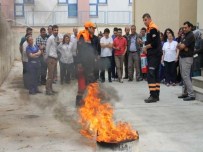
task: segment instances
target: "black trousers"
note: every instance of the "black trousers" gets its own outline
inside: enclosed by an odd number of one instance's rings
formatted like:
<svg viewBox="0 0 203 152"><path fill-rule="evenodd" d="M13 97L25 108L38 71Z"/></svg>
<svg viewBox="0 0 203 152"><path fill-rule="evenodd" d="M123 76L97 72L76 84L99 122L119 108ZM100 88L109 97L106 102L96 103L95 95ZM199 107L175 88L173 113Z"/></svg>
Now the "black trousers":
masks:
<svg viewBox="0 0 203 152"><path fill-rule="evenodd" d="M171 83L169 82L176 83L176 74L177 76L176 72L177 74L176 69L176 62L174 61L170 62L164 61L165 69L166 83Z"/></svg>
<svg viewBox="0 0 203 152"><path fill-rule="evenodd" d="M147 79L150 93L150 97L151 96L155 98L158 98L160 93L160 81L158 76L159 72L159 67L161 59L161 56L151 56L147 58L148 62L148 70Z"/></svg>
<svg viewBox="0 0 203 152"><path fill-rule="evenodd" d="M28 68L29 70L28 63L29 62L23 62L23 79L24 87L25 89L29 89L29 85L30 81L29 79L29 75Z"/></svg>
<svg viewBox="0 0 203 152"><path fill-rule="evenodd" d="M112 50L112 53L111 64L112 78L115 78L113 79L118 78L118 76L116 70L115 58L114 54L114 50Z"/></svg>
<svg viewBox="0 0 203 152"><path fill-rule="evenodd" d="M47 71L47 63L45 61L43 56L41 54L40 58L41 68L40 72L41 70L40 75L40 83L46 83Z"/></svg>
<svg viewBox="0 0 203 152"><path fill-rule="evenodd" d="M125 77L128 78L128 58L129 52L127 51L124 58L124 62L125 72Z"/></svg>
<svg viewBox="0 0 203 152"><path fill-rule="evenodd" d="M73 65L72 63L70 64L59 62L60 64L60 75L61 83L63 83L65 79L66 82L69 82L71 80L71 76Z"/></svg>
<svg viewBox="0 0 203 152"><path fill-rule="evenodd" d="M182 81L180 69L179 63L179 59L176 63L177 74L176 77L176 81L179 83Z"/></svg>

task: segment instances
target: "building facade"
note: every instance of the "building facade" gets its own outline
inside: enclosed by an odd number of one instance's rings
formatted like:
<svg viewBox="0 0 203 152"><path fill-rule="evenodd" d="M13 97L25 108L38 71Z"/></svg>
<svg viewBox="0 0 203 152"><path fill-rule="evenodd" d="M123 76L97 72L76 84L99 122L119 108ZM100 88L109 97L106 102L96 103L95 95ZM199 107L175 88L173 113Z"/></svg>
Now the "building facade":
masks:
<svg viewBox="0 0 203 152"><path fill-rule="evenodd" d="M85 21L90 20L100 25L105 25L122 26L134 24L137 26L137 30L143 27L142 15L147 12L150 13L153 19L159 27L161 31L167 28L172 28L176 32L182 26L183 22L187 20L198 26L201 29L203 29L203 0L138 0L0 0L0 11L2 12L3 16L15 22L16 25L35 26L46 26L50 24L55 24L69 26L81 26Z"/></svg>
<svg viewBox="0 0 203 152"><path fill-rule="evenodd" d="M4 9L4 13L7 10L9 11L4 14L9 14L9 18L15 19L16 23L23 24L30 26L39 26L53 24L76 26L76 25L81 26L85 21L90 20L98 24L103 25L110 24L114 25L117 24L128 25L132 23L132 0L74 0L1 0L2 7L7 8L5 7L10 7L12 10Z"/></svg>

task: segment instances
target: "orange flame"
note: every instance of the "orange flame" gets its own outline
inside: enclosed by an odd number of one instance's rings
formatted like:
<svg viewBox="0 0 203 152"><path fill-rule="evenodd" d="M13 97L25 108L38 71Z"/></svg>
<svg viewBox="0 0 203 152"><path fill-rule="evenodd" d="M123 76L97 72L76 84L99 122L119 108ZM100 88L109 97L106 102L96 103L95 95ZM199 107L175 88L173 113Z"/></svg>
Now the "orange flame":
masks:
<svg viewBox="0 0 203 152"><path fill-rule="evenodd" d="M82 106L79 110L80 118L80 122L82 126L82 130L79 132L85 137L93 139L94 137L99 142L115 143L119 143L125 141L130 141L135 140L139 138L137 131L132 130L132 128L129 123L124 123L120 122L116 125L113 120L113 110L112 106L108 103L101 103L101 99L97 96L99 96L99 84L97 83L92 83L94 84L90 84L87 88L87 94L85 98L83 99L84 101L84 106Z"/></svg>

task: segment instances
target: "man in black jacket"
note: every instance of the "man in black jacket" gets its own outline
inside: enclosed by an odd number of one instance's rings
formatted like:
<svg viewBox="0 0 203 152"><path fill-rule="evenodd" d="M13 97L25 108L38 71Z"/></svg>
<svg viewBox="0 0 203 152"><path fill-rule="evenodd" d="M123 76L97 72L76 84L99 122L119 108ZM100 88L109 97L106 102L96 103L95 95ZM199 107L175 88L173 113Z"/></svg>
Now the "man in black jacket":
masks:
<svg viewBox="0 0 203 152"><path fill-rule="evenodd" d="M148 67L149 70L148 71L147 79L150 93L150 97L148 99L144 99L146 103L150 103L159 101L160 85L160 83L158 77L159 67L161 59L161 54L162 56L161 50L161 46L160 35L158 29L158 28L153 22L151 19L151 16L147 13L143 15L143 21L147 28L147 39L145 43L145 47L143 47L143 53L144 51L147 55Z"/></svg>
<svg viewBox="0 0 203 152"><path fill-rule="evenodd" d="M189 22L185 22L183 28L185 35L184 37L178 45L177 47L180 51L179 56L180 56L179 61L181 74L183 82L183 84L182 95L177 98L183 98L184 101L190 101L195 100L195 96L191 80L190 76L192 64L193 64L193 58L195 43L195 38L193 33L192 30L193 25Z"/></svg>

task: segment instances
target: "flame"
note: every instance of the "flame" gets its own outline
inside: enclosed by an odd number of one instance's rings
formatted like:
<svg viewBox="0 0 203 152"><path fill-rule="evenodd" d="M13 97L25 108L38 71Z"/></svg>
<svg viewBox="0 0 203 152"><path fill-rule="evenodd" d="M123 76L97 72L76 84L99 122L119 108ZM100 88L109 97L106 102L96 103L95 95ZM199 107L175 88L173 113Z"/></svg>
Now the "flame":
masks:
<svg viewBox="0 0 203 152"><path fill-rule="evenodd" d="M97 83L91 83L87 88L87 94L85 98L83 99L84 105L85 106L80 107L79 112L80 117L80 121L82 128L80 132L82 135L88 138L92 139L97 138L95 139L99 142L115 143L119 143L125 141L130 141L138 139L139 137L138 133L132 129L131 125L127 123L118 122L117 126L113 120L113 110L112 106L108 103L101 103L101 99L99 97L99 84Z"/></svg>

